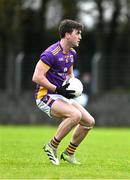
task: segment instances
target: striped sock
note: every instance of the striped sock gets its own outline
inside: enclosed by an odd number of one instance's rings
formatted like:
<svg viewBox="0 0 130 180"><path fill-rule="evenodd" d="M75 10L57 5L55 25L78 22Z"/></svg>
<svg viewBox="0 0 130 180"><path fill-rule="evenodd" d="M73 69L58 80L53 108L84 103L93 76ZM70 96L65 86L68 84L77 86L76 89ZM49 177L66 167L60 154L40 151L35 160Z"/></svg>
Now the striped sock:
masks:
<svg viewBox="0 0 130 180"><path fill-rule="evenodd" d="M78 146L79 145L72 144L71 141L66 150L66 151L69 155L73 155L75 153L76 149Z"/></svg>
<svg viewBox="0 0 130 180"><path fill-rule="evenodd" d="M60 141L55 138L55 135L52 140L50 142L51 146L57 149L58 145L59 145Z"/></svg>

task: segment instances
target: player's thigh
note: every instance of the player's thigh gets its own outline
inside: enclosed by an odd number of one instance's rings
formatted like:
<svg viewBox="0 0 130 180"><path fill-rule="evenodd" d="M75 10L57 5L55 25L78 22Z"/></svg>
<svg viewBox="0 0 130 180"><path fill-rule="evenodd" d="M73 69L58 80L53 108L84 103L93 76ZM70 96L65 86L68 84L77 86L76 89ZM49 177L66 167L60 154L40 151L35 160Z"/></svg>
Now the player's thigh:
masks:
<svg viewBox="0 0 130 180"><path fill-rule="evenodd" d="M95 120L94 119L86 109L77 102L75 100L73 103L73 106L77 108L81 113L82 115L81 124L86 125L92 126L91 125L93 126L95 124Z"/></svg>
<svg viewBox="0 0 130 180"><path fill-rule="evenodd" d="M65 101L61 99L57 99L53 104L51 108L51 116L58 118L62 118L62 119L72 116L70 117L74 116L72 117L76 117L78 116L81 120L81 112L75 107L71 104L67 102L65 102Z"/></svg>

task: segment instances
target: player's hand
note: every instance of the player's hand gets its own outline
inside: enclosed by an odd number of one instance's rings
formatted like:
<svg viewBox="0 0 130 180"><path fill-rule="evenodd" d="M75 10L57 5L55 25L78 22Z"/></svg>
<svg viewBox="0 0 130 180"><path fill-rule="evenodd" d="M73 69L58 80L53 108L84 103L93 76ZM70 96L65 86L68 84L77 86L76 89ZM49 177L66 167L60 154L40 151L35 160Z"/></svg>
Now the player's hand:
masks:
<svg viewBox="0 0 130 180"><path fill-rule="evenodd" d="M60 94L69 99L76 97L74 96L76 95L72 94L76 92L73 90L67 90L67 86L68 87L70 83L66 83L68 84L63 85L65 86L57 87L55 91L57 94Z"/></svg>

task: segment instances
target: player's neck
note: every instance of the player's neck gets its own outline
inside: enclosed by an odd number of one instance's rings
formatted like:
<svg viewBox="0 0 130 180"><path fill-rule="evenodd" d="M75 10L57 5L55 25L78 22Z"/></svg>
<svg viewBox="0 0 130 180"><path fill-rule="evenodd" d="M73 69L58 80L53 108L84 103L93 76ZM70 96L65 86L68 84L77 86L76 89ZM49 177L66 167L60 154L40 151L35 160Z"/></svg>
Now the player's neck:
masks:
<svg viewBox="0 0 130 180"><path fill-rule="evenodd" d="M63 50L63 53L67 54L69 51L71 47L69 45L65 39L61 39L60 42L60 44Z"/></svg>

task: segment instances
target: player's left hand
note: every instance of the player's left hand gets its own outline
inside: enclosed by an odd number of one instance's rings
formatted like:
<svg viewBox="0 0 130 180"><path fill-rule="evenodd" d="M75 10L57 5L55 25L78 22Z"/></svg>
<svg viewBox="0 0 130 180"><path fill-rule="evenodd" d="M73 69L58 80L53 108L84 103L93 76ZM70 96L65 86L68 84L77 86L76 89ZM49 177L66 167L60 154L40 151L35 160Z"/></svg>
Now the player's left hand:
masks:
<svg viewBox="0 0 130 180"><path fill-rule="evenodd" d="M76 92L73 90L67 90L67 86L68 87L70 83L66 83L68 84L63 85L65 86L57 87L55 92L62 95L67 98L70 99L76 97L74 96L76 95L72 94Z"/></svg>

